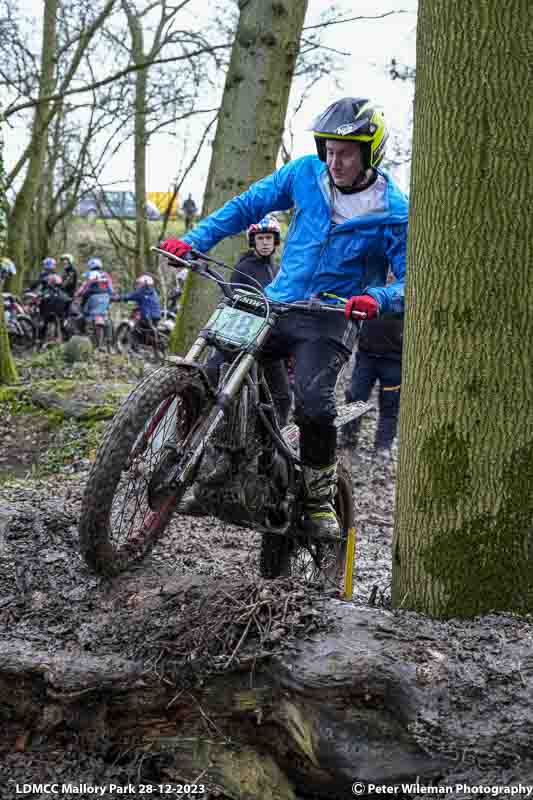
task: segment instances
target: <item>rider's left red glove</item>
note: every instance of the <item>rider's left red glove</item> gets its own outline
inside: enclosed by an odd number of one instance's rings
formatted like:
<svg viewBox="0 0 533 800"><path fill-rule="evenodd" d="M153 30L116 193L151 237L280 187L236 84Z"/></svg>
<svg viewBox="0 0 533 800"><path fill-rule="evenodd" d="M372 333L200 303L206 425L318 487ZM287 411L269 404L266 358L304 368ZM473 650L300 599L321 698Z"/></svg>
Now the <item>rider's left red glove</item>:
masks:
<svg viewBox="0 0 533 800"><path fill-rule="evenodd" d="M364 294L364 295L353 296L347 300L345 307L345 316L348 320L352 319L352 313L355 312L366 313L366 319L372 319L378 316L379 310L379 303L374 298L369 295Z"/></svg>

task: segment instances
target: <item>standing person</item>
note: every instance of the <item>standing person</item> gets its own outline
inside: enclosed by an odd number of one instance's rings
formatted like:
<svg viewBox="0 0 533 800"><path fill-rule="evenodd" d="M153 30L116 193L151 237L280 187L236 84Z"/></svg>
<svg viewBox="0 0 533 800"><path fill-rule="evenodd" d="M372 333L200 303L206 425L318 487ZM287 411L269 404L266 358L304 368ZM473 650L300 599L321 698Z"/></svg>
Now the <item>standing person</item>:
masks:
<svg viewBox="0 0 533 800"><path fill-rule="evenodd" d="M376 318L381 312L403 312L408 212L407 199L387 173L379 168L388 135L383 115L368 99L348 97L331 104L312 124L318 156L307 156L291 161L209 215L181 240L169 239L161 247L181 257L193 248L205 253L227 236L238 233L274 210L295 209L278 273L265 292L273 301L296 302L319 296L334 304L331 294L349 298L344 305L344 314L308 314L297 310L281 317L269 341L269 354L281 358L295 356L295 418L301 433L300 447L305 491L305 524L312 535L340 535L334 504L337 479L336 468L335 388L339 371L350 357L358 332L353 317ZM385 286L389 266L396 280Z"/></svg>
<svg viewBox="0 0 533 800"><path fill-rule="evenodd" d="M78 275L75 266L73 254L66 253L61 255L59 259L63 272L62 276L63 286L63 291L73 299L75 295L78 283Z"/></svg>
<svg viewBox="0 0 533 800"><path fill-rule="evenodd" d="M236 288L259 287L264 288L272 282L276 272L273 260L273 255L281 240L280 225L274 216L269 215L257 223L252 224L247 231L249 249L238 261L230 277L230 284ZM286 424L291 404L291 395L286 366L280 359L274 359L265 364L265 372L281 427ZM218 371L225 358L219 350L206 362L206 370L215 387L218 382Z"/></svg>
<svg viewBox="0 0 533 800"><path fill-rule="evenodd" d="M350 386L345 393L347 402L367 401L375 385L379 380L379 415L374 442L374 447L379 461L386 462L390 461L391 448L396 435L399 415L403 336L403 314L398 314L372 320L363 323L358 343L358 349ZM361 420L357 419L344 428L344 444L356 448Z"/></svg>
<svg viewBox="0 0 533 800"><path fill-rule="evenodd" d="M185 227L186 231L191 228L194 220L194 218L197 213L197 207L193 199L190 193L186 199L183 204L183 211L185 215Z"/></svg>

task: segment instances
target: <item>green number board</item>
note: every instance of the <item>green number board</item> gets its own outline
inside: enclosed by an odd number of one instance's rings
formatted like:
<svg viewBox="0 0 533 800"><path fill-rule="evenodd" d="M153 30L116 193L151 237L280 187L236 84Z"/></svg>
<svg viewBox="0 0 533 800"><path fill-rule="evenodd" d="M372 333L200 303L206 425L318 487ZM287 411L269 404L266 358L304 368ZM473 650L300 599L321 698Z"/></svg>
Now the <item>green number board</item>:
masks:
<svg viewBox="0 0 533 800"><path fill-rule="evenodd" d="M247 346L255 340L259 332L265 323L265 319L248 313L235 308L225 307L213 316L209 321L207 326L210 331L225 340L231 343L242 346Z"/></svg>

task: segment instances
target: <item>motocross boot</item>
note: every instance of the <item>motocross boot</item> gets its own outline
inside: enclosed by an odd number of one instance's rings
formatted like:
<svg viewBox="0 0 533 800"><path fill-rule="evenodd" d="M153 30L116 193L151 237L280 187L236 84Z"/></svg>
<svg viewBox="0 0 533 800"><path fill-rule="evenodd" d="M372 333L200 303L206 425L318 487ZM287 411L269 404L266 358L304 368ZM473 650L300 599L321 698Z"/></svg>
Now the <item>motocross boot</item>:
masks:
<svg viewBox="0 0 533 800"><path fill-rule="evenodd" d="M337 481L337 470L336 463L320 468L303 464L304 495L304 515L303 526L306 532L319 538L339 538L341 534L340 528L334 505Z"/></svg>

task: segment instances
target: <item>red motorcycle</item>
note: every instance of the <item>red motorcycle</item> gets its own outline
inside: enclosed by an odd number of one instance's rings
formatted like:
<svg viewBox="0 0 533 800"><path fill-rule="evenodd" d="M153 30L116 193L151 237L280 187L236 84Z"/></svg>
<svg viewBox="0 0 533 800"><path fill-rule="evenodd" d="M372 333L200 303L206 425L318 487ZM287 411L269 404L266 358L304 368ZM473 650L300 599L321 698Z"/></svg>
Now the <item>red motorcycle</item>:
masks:
<svg viewBox="0 0 533 800"><path fill-rule="evenodd" d="M119 353L123 354L129 351L138 352L142 349L149 349L154 355L157 360L161 360L167 350L171 331L174 325L172 319L161 319L157 325L142 320L140 309L138 307L133 309L128 320L123 322L118 326L116 336L116 348Z"/></svg>
<svg viewBox="0 0 533 800"><path fill-rule="evenodd" d="M34 346L36 335L36 330L31 317L27 314L24 306L16 296L10 293L3 293L3 299L6 324L12 350L15 354L29 350Z"/></svg>

